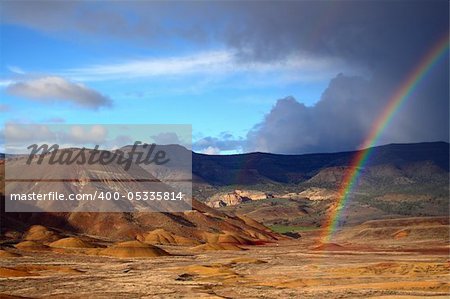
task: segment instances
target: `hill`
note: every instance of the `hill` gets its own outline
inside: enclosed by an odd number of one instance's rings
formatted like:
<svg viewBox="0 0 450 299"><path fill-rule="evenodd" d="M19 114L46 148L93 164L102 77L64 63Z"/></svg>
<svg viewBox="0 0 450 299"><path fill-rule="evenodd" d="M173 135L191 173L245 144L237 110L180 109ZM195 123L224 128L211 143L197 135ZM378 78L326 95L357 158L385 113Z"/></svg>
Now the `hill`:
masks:
<svg viewBox="0 0 450 299"><path fill-rule="evenodd" d="M264 226L250 222L245 218L217 211L194 199L185 201L176 207L169 201L131 201L126 199L105 201L37 201L34 207L26 212L6 213L2 195L1 224L2 238L10 242L29 241L31 235L39 235L31 240L39 245L51 245L59 239L73 235L82 236L94 236L110 242L132 240L140 240L151 243L161 243L175 245L193 245L223 242L218 240L226 240L231 244L234 240L246 240L246 245L275 241L281 237ZM23 192L45 194L51 192L78 194L90 194L99 190L103 192L115 192L123 194L145 190L171 190L172 186L167 186L156 177L135 163L127 172L119 163L110 163L106 165L90 164L49 165L49 154L43 158L44 163L35 167L26 167L24 161L28 157L13 157L6 161L9 178L19 178L7 182L9 188L17 188ZM68 150L75 155L79 153L79 149ZM55 156L64 154L59 149ZM5 168L1 167L3 180ZM53 237L41 239L40 235ZM192 202L192 210L187 206ZM183 210L177 209L182 205ZM227 238L234 235L234 239Z"/></svg>
<svg viewBox="0 0 450 299"><path fill-rule="evenodd" d="M296 155L284 155L264 153L253 153L221 156L217 155L206 155L194 153L192 157L192 173L213 186L243 185L254 185L268 183L298 184L305 181L318 174L320 170L333 167L348 167L357 151L348 151L350 152L329 153ZM445 142L431 142L429 143L399 144L390 144L373 148L370 159L366 166L370 167L382 165L389 165L396 168L403 168L418 162L426 161L447 172L449 171L449 144Z"/></svg>

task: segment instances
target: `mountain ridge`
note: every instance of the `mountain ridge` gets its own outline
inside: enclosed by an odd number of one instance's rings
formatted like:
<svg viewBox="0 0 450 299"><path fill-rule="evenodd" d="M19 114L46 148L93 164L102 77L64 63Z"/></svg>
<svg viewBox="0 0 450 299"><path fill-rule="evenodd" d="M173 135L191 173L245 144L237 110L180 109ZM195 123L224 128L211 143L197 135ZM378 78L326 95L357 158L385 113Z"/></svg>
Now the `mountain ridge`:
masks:
<svg viewBox="0 0 450 299"><path fill-rule="evenodd" d="M193 165L192 173L206 180L209 184L220 186L224 185L258 183L258 179L266 179L281 183L299 183L311 178L321 170L328 167L345 166L350 166L353 157L359 151L349 151L345 152L291 155L264 153L251 153L235 155L209 155L193 153L192 159ZM366 166L389 164L400 167L413 162L430 161L445 171L449 172L449 142L425 142L423 143L411 143L391 144L374 147ZM209 167L217 171L207 171ZM240 172L241 178L236 172ZM253 177L253 181L248 180Z"/></svg>

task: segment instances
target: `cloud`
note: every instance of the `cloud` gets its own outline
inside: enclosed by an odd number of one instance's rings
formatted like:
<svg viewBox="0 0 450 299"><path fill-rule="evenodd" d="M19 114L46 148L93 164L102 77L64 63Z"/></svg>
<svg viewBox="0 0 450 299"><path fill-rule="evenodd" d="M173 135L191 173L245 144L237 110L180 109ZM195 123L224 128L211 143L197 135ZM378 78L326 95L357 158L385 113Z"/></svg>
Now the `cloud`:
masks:
<svg viewBox="0 0 450 299"><path fill-rule="evenodd" d="M83 144L102 144L107 141L108 131L106 127L101 125L65 125L55 124L51 125L41 124L24 124L9 122L5 125L4 133L8 142L33 143L41 143L50 141L56 143L78 145Z"/></svg>
<svg viewBox="0 0 450 299"><path fill-rule="evenodd" d="M194 151L201 152L205 153L205 151L217 153L229 151L237 152L241 151L244 144L245 144L245 139L236 137L228 132L221 132L218 137L212 137L210 136L201 138L194 142L192 146Z"/></svg>
<svg viewBox="0 0 450 299"><path fill-rule="evenodd" d="M4 135L7 142L13 144L16 142L23 143L27 142L31 143L48 139L54 138L54 133L45 125L41 125L37 124L33 125L32 129L31 131L31 126L23 125L12 123L6 123L4 130L2 135Z"/></svg>
<svg viewBox="0 0 450 299"><path fill-rule="evenodd" d="M0 79L0 87L3 87L8 86L14 83L14 81L7 79Z"/></svg>
<svg viewBox="0 0 450 299"><path fill-rule="evenodd" d="M185 56L154 59L155 58L137 60L114 64L100 65L96 65L88 67L69 70L66 73L72 77L78 77L89 80L96 79L96 77L111 79L146 77L151 76L171 75L188 74L202 72L213 72L219 68L222 68L230 62L231 58L229 53L219 51Z"/></svg>
<svg viewBox="0 0 450 299"><path fill-rule="evenodd" d="M32 144L46 144L50 145L57 144L60 148L81 147L93 148L96 145L100 146L100 149L116 149L133 143L130 136L119 134L114 130L114 125L112 130L107 129L111 127L107 125L78 125L56 124L24 124L8 122L0 135L5 137L5 147L8 153L25 153L29 151L28 146Z"/></svg>
<svg viewBox="0 0 450 299"><path fill-rule="evenodd" d="M109 98L90 88L89 88L82 84L69 81L61 77L53 76L49 76L12 83L6 87L6 92L12 95L22 97L28 99L46 102L51 101L59 101L70 102L81 107L91 109L97 109L101 107L109 107L112 103Z"/></svg>
<svg viewBox="0 0 450 299"><path fill-rule="evenodd" d="M291 97L280 99L272 109L264 118L262 122L258 124L248 133L245 147L245 151L258 151L291 154L353 150L360 147L373 128L376 120L390 99L390 94L378 86L386 86L385 82L379 82L355 76L351 77L340 74L332 80L319 101L314 107L308 107ZM439 98L428 101L427 106L423 108L423 102L429 93L424 93L427 87L410 96L403 111L396 116L382 134L378 144L397 142L420 142L425 141L448 140L448 127L441 124L448 122L449 112L449 103Z"/></svg>
<svg viewBox="0 0 450 299"><path fill-rule="evenodd" d="M30 1L7 1L2 4L2 14L0 19L4 22L11 24L17 24L53 34L59 34L66 33L87 35L88 37L103 36L107 38L125 39L131 41L148 44L153 44L162 36L172 37L182 35L199 41L205 39L204 32L198 32L194 27L205 21L205 16L209 21L214 19L196 9L203 7L194 2L173 4L175 3L134 1L108 3L92 3L88 1L71 1L67 2L39 1L28 0Z"/></svg>
<svg viewBox="0 0 450 299"><path fill-rule="evenodd" d="M376 118L398 86L405 80L422 58L442 36L448 35L449 21L449 1L314 1L254 2L217 1L171 2L136 1L100 3L89 1L56 2L52 1L9 1L2 4L2 22L24 26L58 36L83 39L100 43L113 39L142 47L150 47L157 53L173 52L182 45L181 50L203 50L199 54L157 58L146 58L118 63L95 65L69 70L65 75L82 80L95 80L97 75L109 80L126 77L151 77L193 74L209 76L214 73L241 72L269 72L269 80L276 81L282 71L297 81L309 79L318 74L321 80L333 78L315 107L308 107L291 98L280 99L269 113L247 135L247 140L224 140L220 137L206 137L196 143L197 149L242 147L249 152L254 150L289 153L356 149L373 126ZM409 98L382 135L380 142L407 142L433 140L448 140L449 98L448 54L432 71ZM355 69L365 70L364 77L350 76L348 72ZM8 85L12 82L0 81L0 85ZM346 75L335 77L340 71Z"/></svg>
<svg viewBox="0 0 450 299"><path fill-rule="evenodd" d="M94 125L89 127L74 125L70 127L69 133L67 136L67 140L71 142L80 143L87 143L102 144L105 140L109 131L104 126L100 125Z"/></svg>
<svg viewBox="0 0 450 299"><path fill-rule="evenodd" d="M9 66L7 67L10 72L21 75L25 74L25 71L20 68L16 66Z"/></svg>
<svg viewBox="0 0 450 299"><path fill-rule="evenodd" d="M151 136L155 143L159 145L176 144L181 145L182 143L178 136L175 132L162 132L158 134Z"/></svg>
<svg viewBox="0 0 450 299"><path fill-rule="evenodd" d="M376 66L381 63L385 66L397 60L412 59L433 41L437 32L440 36L448 31L448 9L449 5L447 1L435 1L431 4L425 1L383 1L345 1L341 2L325 1L248 2L223 1L190 1L176 2L134 1L101 3L86 1L55 2L51 1L7 1L2 4L2 23L17 24L60 36L73 36L89 38L95 41L114 38L118 40L146 46L150 45L165 49L179 45L180 40L203 49L208 45L224 45L239 52L245 59L264 60L281 58L293 53L303 53L324 56L335 56ZM405 54L399 57L399 53Z"/></svg>
<svg viewBox="0 0 450 299"><path fill-rule="evenodd" d="M159 58L145 58L117 63L99 65L95 65L63 71L63 76L74 78L85 81L106 80L116 79L117 80L152 77L169 76L180 76L198 74L212 76L210 75L245 74L269 74L278 73L283 74L284 79L288 81L310 81L327 79L332 75L336 75L336 69L351 71L353 68L339 59L335 58L322 58L310 56L310 57L299 55L290 55L278 61L250 61L246 62L240 61L235 52L223 50L221 51L210 51L193 54Z"/></svg>
<svg viewBox="0 0 450 299"><path fill-rule="evenodd" d="M215 147L209 146L207 148L201 151L201 153L208 155L219 155L221 151L220 150L220 149Z"/></svg>

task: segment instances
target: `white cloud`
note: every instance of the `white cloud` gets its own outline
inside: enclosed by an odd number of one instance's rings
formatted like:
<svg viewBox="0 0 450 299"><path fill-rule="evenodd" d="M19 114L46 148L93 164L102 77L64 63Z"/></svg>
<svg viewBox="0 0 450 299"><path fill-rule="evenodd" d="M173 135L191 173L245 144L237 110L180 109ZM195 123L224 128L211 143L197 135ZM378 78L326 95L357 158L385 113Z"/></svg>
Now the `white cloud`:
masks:
<svg viewBox="0 0 450 299"><path fill-rule="evenodd" d="M198 152L216 154L227 152L240 152L245 142L244 138L236 137L230 133L225 131L220 133L219 136L215 137L209 136L200 138L193 143L193 149Z"/></svg>
<svg viewBox="0 0 450 299"><path fill-rule="evenodd" d="M0 87L5 87L10 85L16 82L13 81L8 79L0 79Z"/></svg>
<svg viewBox="0 0 450 299"><path fill-rule="evenodd" d="M220 150L219 148L210 146L208 147L202 151L203 154L212 155L219 155L221 151Z"/></svg>
<svg viewBox="0 0 450 299"><path fill-rule="evenodd" d="M9 66L7 67L9 71L13 72L13 73L22 75L25 74L25 71L20 68L16 66Z"/></svg>
<svg viewBox="0 0 450 299"><path fill-rule="evenodd" d="M34 100L43 101L60 101L71 102L78 106L84 107L85 108L96 109L103 106L111 106L111 100L107 97L92 89L80 83L73 82L57 76L46 76L12 83L6 86L6 92L12 95Z"/></svg>
<svg viewBox="0 0 450 299"><path fill-rule="evenodd" d="M42 140L51 139L54 135L46 125L41 125L37 124L33 125L32 129L31 131L31 126L17 124L11 123L6 123L3 133L8 143L21 142L28 142L30 143L37 142L37 140Z"/></svg>
<svg viewBox="0 0 450 299"><path fill-rule="evenodd" d="M70 129L69 138L68 138L71 142L75 141L81 143L96 143L98 144L103 143L107 135L107 130L104 126L98 125L94 125L90 127L86 127L74 125Z"/></svg>
<svg viewBox="0 0 450 299"><path fill-rule="evenodd" d="M43 124L23 124L10 122L5 125L5 129L0 133L5 137L7 153L22 153L27 152L29 144L50 144L48 145L58 144L60 148L79 147L90 147L94 145L99 145L105 148L109 148L121 141L125 142L129 142L130 138L126 139L122 136L115 138L109 138L107 126L101 125L67 125L55 124L51 125ZM123 143L121 146L127 145L129 143Z"/></svg>
<svg viewBox="0 0 450 299"><path fill-rule="evenodd" d="M313 81L327 79L336 75L336 70L343 70L351 72L352 68L339 59L335 58L323 58L308 56L303 56L298 54L288 56L282 59L266 61L246 61L241 59L232 51L216 51L204 52L191 55L157 58L145 58L117 63L87 66L88 67L70 69L64 72L62 75L84 81L109 80L131 78L139 78L165 76L178 76L198 74L207 75L230 75L239 73L258 74L274 73L275 72L283 74L282 77L289 81Z"/></svg>
<svg viewBox="0 0 450 299"><path fill-rule="evenodd" d="M83 68L78 68L67 71L67 74L72 77L80 77L80 79L93 80L100 79L97 77L108 79L121 78L119 79L154 76L188 74L202 72L211 72L221 70L231 61L230 53L224 51L222 52L218 51L186 56L163 58L151 58L128 61L122 63L99 65L95 65Z"/></svg>

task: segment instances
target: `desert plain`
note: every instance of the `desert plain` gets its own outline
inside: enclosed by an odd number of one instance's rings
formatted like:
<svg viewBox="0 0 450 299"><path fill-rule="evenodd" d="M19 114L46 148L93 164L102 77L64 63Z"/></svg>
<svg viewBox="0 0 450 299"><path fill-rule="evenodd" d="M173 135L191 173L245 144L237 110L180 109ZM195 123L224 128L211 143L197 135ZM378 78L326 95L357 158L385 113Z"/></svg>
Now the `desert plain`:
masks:
<svg viewBox="0 0 450 299"><path fill-rule="evenodd" d="M52 242L49 247L33 241L20 245L11 239L2 242L3 249L0 253L0 289L2 298L426 298L447 298L450 291L449 228L448 218L442 217L413 218L373 221L339 231L333 239L333 243L321 243L321 230L303 232L298 239L284 238L257 245L234 245L224 242L216 246L203 247L188 245L148 245L144 242L132 241L111 245L107 241L86 236L68 237ZM108 254L98 254L106 249L117 248ZM34 229L38 231L43 227L38 226ZM124 250L116 250L122 246Z"/></svg>

